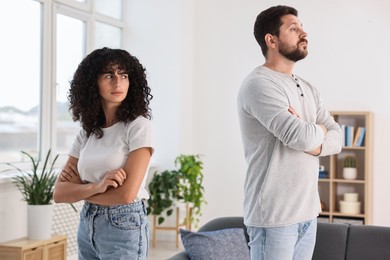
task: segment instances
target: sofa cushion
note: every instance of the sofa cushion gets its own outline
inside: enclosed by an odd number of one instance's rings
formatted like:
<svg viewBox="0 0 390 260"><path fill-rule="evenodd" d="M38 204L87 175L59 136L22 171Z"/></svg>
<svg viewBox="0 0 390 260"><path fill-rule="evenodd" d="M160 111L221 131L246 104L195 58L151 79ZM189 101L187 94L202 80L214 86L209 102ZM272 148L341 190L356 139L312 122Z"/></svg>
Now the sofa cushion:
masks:
<svg viewBox="0 0 390 260"><path fill-rule="evenodd" d="M345 260L347 238L349 225L345 224L330 223L326 223L318 222L317 227L317 234L315 247L312 260Z"/></svg>
<svg viewBox="0 0 390 260"><path fill-rule="evenodd" d="M244 225L244 221L243 217L237 216L232 216L230 217L222 217L216 218L208 222L202 226L199 230L200 231L210 231L223 229L232 228L240 228L244 229L245 235L247 242L249 242L249 237L247 233L247 228L245 224Z"/></svg>
<svg viewBox="0 0 390 260"><path fill-rule="evenodd" d="M346 256L346 260L386 260L390 259L390 227L384 227L365 225L360 226L358 225L351 225L349 232L347 248Z"/></svg>
<svg viewBox="0 0 390 260"><path fill-rule="evenodd" d="M227 228L229 229L224 229L212 231L206 231L192 232L184 229L180 229L181 238L185 249L191 260L217 260L221 259L228 260L234 260L238 259L243 260L249 260L250 258L249 248L244 233L244 229L240 228Z"/></svg>

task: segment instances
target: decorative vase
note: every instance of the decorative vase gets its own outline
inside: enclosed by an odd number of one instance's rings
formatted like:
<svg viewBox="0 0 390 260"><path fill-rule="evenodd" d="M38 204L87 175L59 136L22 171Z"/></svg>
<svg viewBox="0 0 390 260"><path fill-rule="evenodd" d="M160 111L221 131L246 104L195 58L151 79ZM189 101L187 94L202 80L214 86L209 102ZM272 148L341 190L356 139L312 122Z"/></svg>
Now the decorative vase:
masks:
<svg viewBox="0 0 390 260"><path fill-rule="evenodd" d="M28 233L27 235L30 240L45 240L51 238L52 232L53 207L54 205L50 204L48 205L28 205L28 210L27 214L28 222L27 229L28 227Z"/></svg>
<svg viewBox="0 0 390 260"><path fill-rule="evenodd" d="M355 180L357 177L357 170L356 168L346 167L344 168L343 169L343 177L344 179Z"/></svg>

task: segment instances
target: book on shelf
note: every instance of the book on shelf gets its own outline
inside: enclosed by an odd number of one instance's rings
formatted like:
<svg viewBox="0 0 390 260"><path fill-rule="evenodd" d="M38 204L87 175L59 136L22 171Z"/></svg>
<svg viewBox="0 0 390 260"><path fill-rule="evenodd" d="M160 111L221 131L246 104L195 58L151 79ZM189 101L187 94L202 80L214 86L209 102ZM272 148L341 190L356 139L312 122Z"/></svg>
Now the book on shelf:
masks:
<svg viewBox="0 0 390 260"><path fill-rule="evenodd" d="M362 126L356 127L348 125L341 125L344 143L343 145L346 147L354 147L352 146L359 147L363 145L363 144L366 131L366 128ZM356 128L356 132L354 131Z"/></svg>
<svg viewBox="0 0 390 260"><path fill-rule="evenodd" d="M354 135L354 126L344 126L345 132L345 144L343 145L347 146L351 146L353 145Z"/></svg>
<svg viewBox="0 0 390 260"><path fill-rule="evenodd" d="M353 146L355 146L359 147L363 145L364 138L365 136L366 128L364 127L358 127L356 131L355 137L354 139Z"/></svg>

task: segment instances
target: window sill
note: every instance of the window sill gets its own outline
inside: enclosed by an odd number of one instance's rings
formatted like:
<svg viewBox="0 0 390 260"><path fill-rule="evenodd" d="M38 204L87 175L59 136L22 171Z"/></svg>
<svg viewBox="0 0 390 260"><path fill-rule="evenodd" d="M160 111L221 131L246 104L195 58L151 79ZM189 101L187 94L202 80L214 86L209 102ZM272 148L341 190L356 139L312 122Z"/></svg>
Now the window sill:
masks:
<svg viewBox="0 0 390 260"><path fill-rule="evenodd" d="M5 183L10 183L12 182L12 178L17 175L17 172L11 171L10 172L2 173L0 173L0 184Z"/></svg>
<svg viewBox="0 0 390 260"><path fill-rule="evenodd" d="M7 170L9 171L0 172L0 184L5 183L12 183L12 178L16 176L22 173L20 173L17 171L11 170ZM154 172L158 170L154 163L152 165L152 162L149 168L148 178L152 178L154 173Z"/></svg>

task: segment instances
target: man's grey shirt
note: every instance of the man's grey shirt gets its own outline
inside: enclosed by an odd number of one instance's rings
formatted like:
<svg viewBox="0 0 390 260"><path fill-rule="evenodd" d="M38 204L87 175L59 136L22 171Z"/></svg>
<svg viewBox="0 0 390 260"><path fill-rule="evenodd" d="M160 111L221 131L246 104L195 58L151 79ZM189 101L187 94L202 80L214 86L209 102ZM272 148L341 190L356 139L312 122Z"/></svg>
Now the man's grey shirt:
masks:
<svg viewBox="0 0 390 260"><path fill-rule="evenodd" d="M304 152L314 150L322 144L321 156L340 153L342 144L342 132L339 124L335 122L321 99L318 90L303 79L299 78L299 87L292 76L274 71L264 66L258 66L245 79L240 88L237 101L238 109L238 114L245 157L248 165L245 182L244 220L246 225L258 227L273 227L289 225L316 218L321 210L318 189L319 157ZM287 110L293 106L300 118L293 115ZM324 125L328 131L325 135L320 125Z"/></svg>

